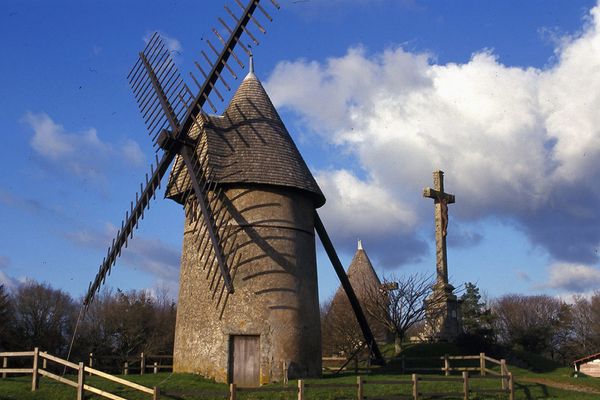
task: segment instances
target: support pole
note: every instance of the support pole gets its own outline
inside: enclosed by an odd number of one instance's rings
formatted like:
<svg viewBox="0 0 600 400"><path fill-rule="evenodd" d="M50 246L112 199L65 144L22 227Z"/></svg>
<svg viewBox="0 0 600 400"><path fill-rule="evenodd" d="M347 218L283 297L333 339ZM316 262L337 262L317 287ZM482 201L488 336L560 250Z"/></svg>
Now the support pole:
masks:
<svg viewBox="0 0 600 400"><path fill-rule="evenodd" d="M235 383L231 383L229 387L230 391L230 395L229 399L232 400L236 400L236 387Z"/></svg>
<svg viewBox="0 0 600 400"><path fill-rule="evenodd" d="M508 372L506 365L506 361L505 359L501 359L501 375L505 376L506 374L507 376ZM507 389L508 383L508 379L503 377L501 381L502 383L502 389L505 390Z"/></svg>
<svg viewBox="0 0 600 400"><path fill-rule="evenodd" d="M298 400L304 400L304 381L302 380L298 380Z"/></svg>
<svg viewBox="0 0 600 400"><path fill-rule="evenodd" d="M413 392L413 398L414 400L418 400L419 397L418 378L417 374L412 374Z"/></svg>
<svg viewBox="0 0 600 400"><path fill-rule="evenodd" d="M357 376L357 400L363 400L363 380L361 376Z"/></svg>
<svg viewBox="0 0 600 400"><path fill-rule="evenodd" d="M144 353L142 352L140 356L140 375L144 375L146 365Z"/></svg>
<svg viewBox="0 0 600 400"><path fill-rule="evenodd" d="M38 389L39 385L38 365L39 363L39 348L35 346L34 351L33 359L32 376L32 391L36 391Z"/></svg>
<svg viewBox="0 0 600 400"><path fill-rule="evenodd" d="M89 365L87 365L91 368L93 368L93 353L89 353ZM89 376L91 376L92 375L90 371Z"/></svg>
<svg viewBox="0 0 600 400"><path fill-rule="evenodd" d="M85 367L83 362L80 362L79 365L78 371L77 392L77 400L84 400L84 381L85 377L84 373Z"/></svg>
<svg viewBox="0 0 600 400"><path fill-rule="evenodd" d="M480 372L481 376L485 376L486 374L485 368L486 369L485 353L480 353Z"/></svg>
<svg viewBox="0 0 600 400"><path fill-rule="evenodd" d="M449 376L450 374L450 363L448 354L445 354L444 357L444 370L445 376Z"/></svg>
<svg viewBox="0 0 600 400"><path fill-rule="evenodd" d="M463 371L462 373L463 379L463 399L465 400L469 400L469 376L467 371Z"/></svg>

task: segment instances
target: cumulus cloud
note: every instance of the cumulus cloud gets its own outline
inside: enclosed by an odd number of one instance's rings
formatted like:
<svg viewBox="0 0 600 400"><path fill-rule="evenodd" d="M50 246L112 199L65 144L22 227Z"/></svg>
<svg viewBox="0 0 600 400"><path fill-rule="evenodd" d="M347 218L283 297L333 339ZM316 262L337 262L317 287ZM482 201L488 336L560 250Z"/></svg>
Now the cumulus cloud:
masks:
<svg viewBox="0 0 600 400"><path fill-rule="evenodd" d="M317 174L329 202L324 211L324 219L331 219L338 235L342 229L358 229L354 236L367 232L401 241L415 236L423 222L430 220L430 206L420 198L422 187L431 185L431 171L442 168L446 173L446 188L457 195L457 204L452 206L453 216L458 223L475 221L488 215L513 222L528 235L532 242L542 246L557 260L590 263L599 261L595 250L600 242L600 210L597 206L600 194L600 134L600 7L594 7L582 32L558 41L553 63L542 68L505 66L491 50L478 50L467 63L436 64L433 54L409 52L398 46L373 55L360 47L350 48L346 55L321 62L307 60L285 61L278 64L265 84L275 104L300 116L307 127L332 145L355 156L362 171L328 171ZM355 187L367 188L365 195L382 197L379 207L371 210L367 219L357 215L356 207L339 206L341 190L327 178L338 174ZM422 253L422 247L390 248L397 265ZM396 212L395 223L380 223Z"/></svg>
<svg viewBox="0 0 600 400"><path fill-rule="evenodd" d="M372 257L384 266L392 266L397 259L388 256L394 248L399 249L406 247L417 251L416 255L408 251L398 253L412 258L403 261L414 261L427 250L426 243L411 236L416 223L416 216L407 206L396 199L375 182L363 182L346 170L320 172L316 177L321 188L328 195L328 203L325 207L324 222L329 230L336 232L336 238L341 247L347 250L354 250L358 236L365 239L365 245ZM396 237L390 237L388 232L396 232Z"/></svg>
<svg viewBox="0 0 600 400"><path fill-rule="evenodd" d="M128 248L123 248L121 256L126 264L137 270L149 273L155 277L157 284L167 286L172 293L177 293L179 273L180 251L158 239L153 238L135 237L129 241ZM67 239L79 246L94 249L105 249L115 236L117 232L117 228L110 224L106 224L103 230L96 230L86 229L66 234Z"/></svg>
<svg viewBox="0 0 600 400"><path fill-rule="evenodd" d="M144 157L139 146L135 141L128 139L117 145L102 141L93 127L76 133L67 132L63 126L57 123L46 113L39 113L27 112L21 120L32 129L34 133L30 140L30 144L34 151L47 161L76 176L83 178L97 178L101 176L107 160L112 157L117 157L132 165L141 165L144 161Z"/></svg>
<svg viewBox="0 0 600 400"><path fill-rule="evenodd" d="M578 264L556 263L550 267L549 280L544 286L549 288L558 289L565 291L578 293L590 291L597 289L600 285L600 268Z"/></svg>
<svg viewBox="0 0 600 400"><path fill-rule="evenodd" d="M9 258L5 256L0 256L0 285L4 285L6 289L12 290L16 289L19 283L17 280L7 274L3 270L9 266L10 262Z"/></svg>

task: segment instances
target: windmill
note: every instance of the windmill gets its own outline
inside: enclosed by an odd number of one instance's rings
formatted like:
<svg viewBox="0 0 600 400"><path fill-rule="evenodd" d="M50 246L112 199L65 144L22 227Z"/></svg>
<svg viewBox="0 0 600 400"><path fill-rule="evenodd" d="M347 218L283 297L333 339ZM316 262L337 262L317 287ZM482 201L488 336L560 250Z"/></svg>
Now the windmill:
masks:
<svg viewBox="0 0 600 400"><path fill-rule="evenodd" d="M293 375L320 374L320 336L314 236L316 230L347 294L375 362L384 362L346 274L316 209L325 203L324 198L253 71L251 50L239 39L245 33L256 46L260 43L248 28L250 21L263 33L267 32L254 15L258 9L269 21L273 19L257 0L251 0L245 5L235 0L241 11L241 16L224 6L235 26L219 18L227 39L217 29L211 29L222 46L220 52L210 40L205 40L214 57L201 50L205 65L194 62L204 81L189 73L198 90L195 95L182 79L168 50L157 33L152 36L127 77L154 145L162 157L156 159L130 206L84 299L84 310L89 306L136 229L169 168L173 164L166 195L185 206L186 222L174 360L175 370L201 373L223 380L254 383L277 379L283 365ZM208 116L202 108L206 103L216 113L211 93L224 100L218 86L232 90L223 73L226 69L235 80L238 76L228 61L232 57L240 68L246 67L233 50L239 46L250 58L250 71L222 116ZM293 313L268 322L282 327L280 333L260 333L261 329L276 330L271 326L267 328L252 327L242 318L231 317L233 308L250 322L253 309L240 309L252 303L247 298L262 296L271 312ZM219 352L202 355L210 365L197 365L198 329L231 330L226 343L206 334L202 348ZM237 349L247 353L251 346L272 348L267 355L244 363L255 363L248 378L239 369ZM256 139L255 148L275 149L286 158L269 160L270 154L256 155L249 144L249 134ZM262 127L273 134L266 140L255 127ZM270 282L271 288L257 288L255 282ZM291 171L277 171L279 165L290 165ZM262 340L261 334L277 337L271 341ZM274 7L280 8L275 0L270 0ZM279 282L273 277L286 276ZM236 275L243 268L245 276Z"/></svg>

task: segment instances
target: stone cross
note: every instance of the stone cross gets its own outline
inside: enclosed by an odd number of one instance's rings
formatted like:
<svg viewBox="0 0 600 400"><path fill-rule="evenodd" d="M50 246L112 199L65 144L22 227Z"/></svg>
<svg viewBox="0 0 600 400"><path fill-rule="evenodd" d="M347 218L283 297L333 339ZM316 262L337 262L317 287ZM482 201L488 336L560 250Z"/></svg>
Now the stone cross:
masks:
<svg viewBox="0 0 600 400"><path fill-rule="evenodd" d="M441 286L445 288L449 287L448 280L447 254L446 245L446 239L448 220L448 204L455 203L455 196L444 192L443 175L443 171L439 170L433 172L433 184L434 188L425 188L422 196L434 199L435 219L436 255L437 281L436 285Z"/></svg>

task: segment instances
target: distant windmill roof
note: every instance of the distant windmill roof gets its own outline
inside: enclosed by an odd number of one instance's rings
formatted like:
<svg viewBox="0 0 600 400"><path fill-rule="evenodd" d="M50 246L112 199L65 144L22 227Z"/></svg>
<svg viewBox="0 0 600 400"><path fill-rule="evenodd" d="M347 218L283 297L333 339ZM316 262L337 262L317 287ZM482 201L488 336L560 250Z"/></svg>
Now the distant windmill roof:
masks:
<svg viewBox="0 0 600 400"><path fill-rule="evenodd" d="M365 290L377 290L381 287L381 282L367 254L362 246L362 243L359 239L357 250L348 269L347 274L351 284L356 293L359 298L363 298L365 294Z"/></svg>
<svg viewBox="0 0 600 400"><path fill-rule="evenodd" d="M314 199L316 208L325 204L325 198L288 132L266 92L252 70L251 70L241 84L222 116L210 115L203 115L199 121L203 134L202 140L206 142L206 156L215 181L221 184L246 183L283 186L308 192ZM169 179L166 196L181 203L185 192L189 191L191 187L187 173L183 169L183 161L178 155ZM198 127L191 128L190 136L196 139L200 133Z"/></svg>
<svg viewBox="0 0 600 400"><path fill-rule="evenodd" d="M381 282L367 254L363 248L360 240L359 239L357 250L347 271L348 278L360 302L365 300L374 293L378 291L381 286ZM341 286L337 290L333 299L333 304L342 300L348 297Z"/></svg>
<svg viewBox="0 0 600 400"><path fill-rule="evenodd" d="M369 304L373 304L374 296L380 295L381 283L367 254L363 248L361 241L359 239L357 250L348 269L347 274L352 287L364 311ZM389 331L382 322L367 314L367 319L375 337L378 342L384 343L389 340ZM349 304L347 295L341 286L337 289L331 304L330 312L334 313L343 312L347 312ZM375 312L380 311L376 308Z"/></svg>

